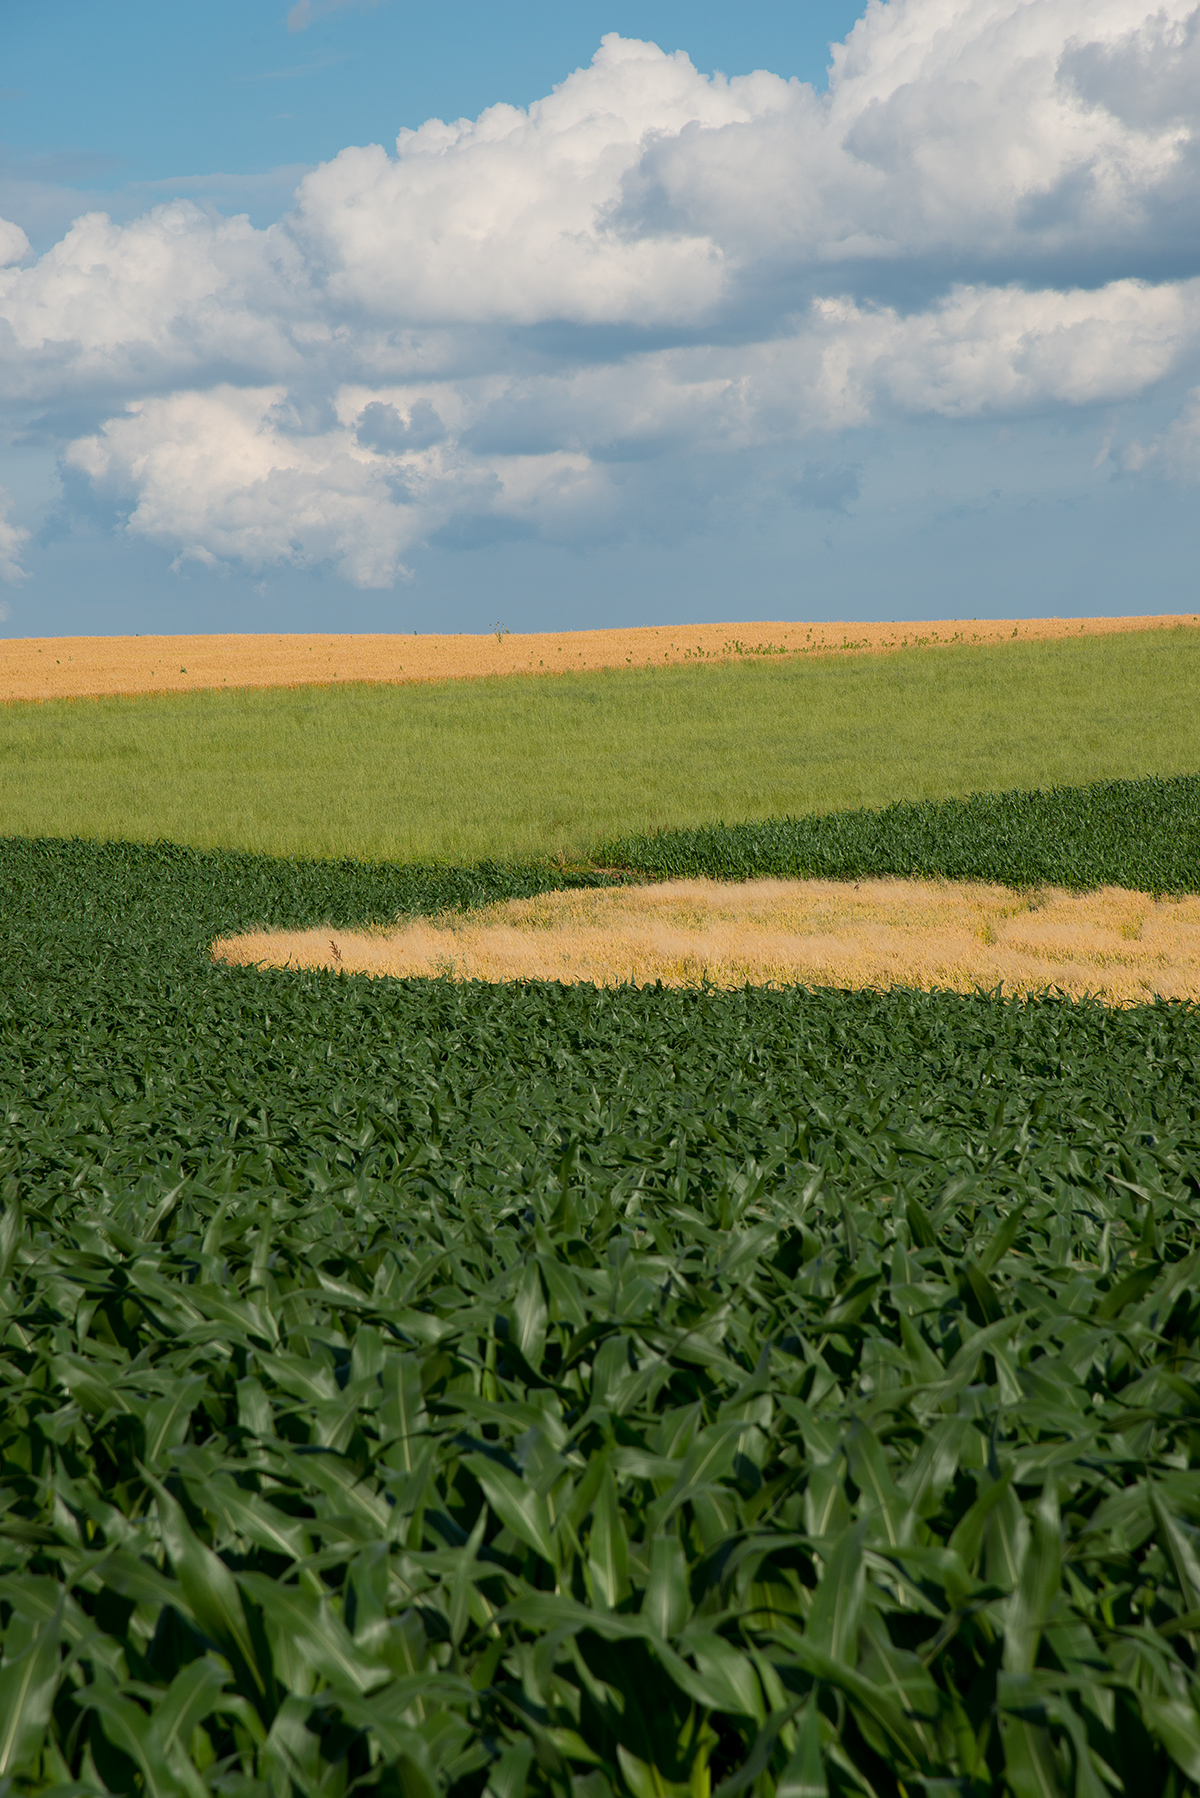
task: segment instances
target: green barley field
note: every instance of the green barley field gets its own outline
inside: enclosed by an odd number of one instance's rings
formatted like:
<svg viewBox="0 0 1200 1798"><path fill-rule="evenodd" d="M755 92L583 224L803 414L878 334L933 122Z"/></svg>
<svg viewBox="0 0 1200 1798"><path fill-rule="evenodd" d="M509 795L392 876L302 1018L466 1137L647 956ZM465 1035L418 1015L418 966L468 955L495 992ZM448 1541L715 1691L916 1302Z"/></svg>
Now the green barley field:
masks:
<svg viewBox="0 0 1200 1798"><path fill-rule="evenodd" d="M1188 772L1200 764L1200 637L1192 631L810 661L690 667L399 687L312 688L11 705L0 708L0 833L186 843L271 854L413 861L584 854L599 841L630 832L1007 790L1083 784L1100 779Z"/></svg>

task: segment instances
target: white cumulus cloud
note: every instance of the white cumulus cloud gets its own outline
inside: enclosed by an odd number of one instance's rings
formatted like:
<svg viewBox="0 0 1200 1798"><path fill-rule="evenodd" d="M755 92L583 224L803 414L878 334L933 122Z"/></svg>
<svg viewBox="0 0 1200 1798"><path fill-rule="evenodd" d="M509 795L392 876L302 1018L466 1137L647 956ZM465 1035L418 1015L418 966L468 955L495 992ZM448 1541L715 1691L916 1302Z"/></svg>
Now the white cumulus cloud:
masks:
<svg viewBox="0 0 1200 1798"><path fill-rule="evenodd" d="M30 246L28 238L24 230L13 222L0 218L0 268L20 261L28 254Z"/></svg>
<svg viewBox="0 0 1200 1798"><path fill-rule="evenodd" d="M125 511L125 527L131 534L180 549L183 557L207 561L233 557L256 569L270 563L332 560L348 579L364 587L389 586L401 570L401 555L416 533L411 508L398 503L381 464L358 453L347 431L307 432L299 429L283 388L224 387L134 402L125 416L109 421L98 434L73 441L66 453L67 464L84 472Z"/></svg>
<svg viewBox="0 0 1200 1798"><path fill-rule="evenodd" d="M0 488L0 580L15 584L27 578L27 572L21 565L19 558L30 534L11 522L7 515L11 499L6 490ZM2 616L7 617L6 608Z"/></svg>
<svg viewBox="0 0 1200 1798"><path fill-rule="evenodd" d="M608 36L590 66L571 75L548 97L527 109L496 104L474 121L430 121L418 130L401 132L393 157L377 146L348 149L307 177L299 189L293 228L312 260L324 269L329 296L385 320L532 323L554 318L580 322L680 323L710 313L727 286L726 251L705 229L657 230L626 226L620 215L625 185L656 140L768 119L802 89L765 73L732 79L700 76L683 53L666 56L654 46Z"/></svg>
<svg viewBox="0 0 1200 1798"><path fill-rule="evenodd" d="M1188 485L1200 482L1200 386L1189 391L1179 413L1166 429L1145 445L1136 439L1123 447L1116 455L1119 466L1126 472L1137 473L1148 467L1158 467L1172 480Z"/></svg>
<svg viewBox="0 0 1200 1798"><path fill-rule="evenodd" d="M722 492L749 451L793 445L804 468L850 467L830 446L839 433L881 421L928 416L956 420L1117 404L1177 390L1182 445L1200 341L1200 6L1177 0L928 0L874 0L835 56L828 94L767 72L706 77L682 54L610 35L591 62L527 109L497 104L474 120L430 121L386 147L352 146L302 179L291 210L267 230L176 200L125 226L91 213L34 263L20 232L0 225L0 392L43 432L60 436L65 466L111 506L121 528L190 558L266 565L328 561L360 586L389 585L417 545L523 532L574 543L650 524L652 491ZM1142 460L1168 468L1186 458L1169 437Z"/></svg>

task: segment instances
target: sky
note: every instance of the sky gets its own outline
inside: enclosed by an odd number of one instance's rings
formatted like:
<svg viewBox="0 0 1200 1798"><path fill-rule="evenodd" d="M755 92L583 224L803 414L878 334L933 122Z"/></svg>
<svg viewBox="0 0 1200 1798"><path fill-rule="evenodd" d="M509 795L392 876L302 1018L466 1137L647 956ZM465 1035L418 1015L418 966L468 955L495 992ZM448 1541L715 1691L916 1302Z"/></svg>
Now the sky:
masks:
<svg viewBox="0 0 1200 1798"><path fill-rule="evenodd" d="M763 0L746 4L460 0L212 0L202 9L131 0L0 1L0 636L251 630L522 630L722 620L1011 617L1200 611L1200 5L1174 0Z"/></svg>

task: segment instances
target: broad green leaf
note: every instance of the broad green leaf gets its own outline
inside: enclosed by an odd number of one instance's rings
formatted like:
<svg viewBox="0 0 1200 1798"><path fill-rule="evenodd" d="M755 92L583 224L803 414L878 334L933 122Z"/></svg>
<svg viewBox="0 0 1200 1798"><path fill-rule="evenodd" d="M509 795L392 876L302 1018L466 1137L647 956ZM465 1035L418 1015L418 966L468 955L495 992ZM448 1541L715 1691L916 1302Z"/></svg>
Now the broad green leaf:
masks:
<svg viewBox="0 0 1200 1798"><path fill-rule="evenodd" d="M276 1791L297 1792L304 1798L317 1798L321 1791L320 1745L316 1732L307 1727L314 1714L312 1704L305 1698L293 1694L285 1698L276 1713L261 1752L262 1769L272 1776L272 1786Z"/></svg>
<svg viewBox="0 0 1200 1798"><path fill-rule="evenodd" d="M358 1647L341 1620L333 1612L328 1601L303 1588L247 1571L238 1575L241 1588L261 1606L266 1626L273 1642L281 1638L335 1688L363 1693L385 1682L388 1673Z"/></svg>
<svg viewBox="0 0 1200 1798"><path fill-rule="evenodd" d="M1109 1292L1102 1297L1096 1307L1095 1316L1098 1321L1107 1322L1117 1317L1129 1305L1137 1302L1149 1291L1161 1274L1161 1268L1156 1262L1149 1265L1135 1269L1116 1283Z"/></svg>
<svg viewBox="0 0 1200 1798"><path fill-rule="evenodd" d="M857 1659L857 1639L862 1620L866 1591L866 1571L863 1553L868 1520L862 1519L843 1531L832 1545L806 1621L805 1634L812 1644L835 1660L853 1668Z"/></svg>
<svg viewBox="0 0 1200 1798"><path fill-rule="evenodd" d="M1000 1297L985 1271L973 1259L967 1258L962 1263L959 1276L960 1292L976 1323L983 1327L999 1322L1004 1314Z"/></svg>
<svg viewBox="0 0 1200 1798"><path fill-rule="evenodd" d="M275 1434L273 1411L264 1389L258 1379L250 1377L237 1382L238 1421L241 1425L253 1435L268 1439Z"/></svg>
<svg viewBox="0 0 1200 1798"><path fill-rule="evenodd" d="M0 1667L0 1777L12 1778L38 1750L50 1719L51 1711L60 1676L61 1608L37 1629L21 1653Z"/></svg>
<svg viewBox="0 0 1200 1798"><path fill-rule="evenodd" d="M151 1714L151 1736L168 1763L175 1753L187 1751L194 1728L206 1718L219 1702L227 1681L226 1673L207 1656L190 1663L177 1674Z"/></svg>
<svg viewBox="0 0 1200 1798"><path fill-rule="evenodd" d="M846 1450L852 1476L870 1505L882 1507L899 1496L878 1437L867 1425L859 1422L852 1425L847 1437Z"/></svg>
<svg viewBox="0 0 1200 1798"><path fill-rule="evenodd" d="M932 1225L924 1209L914 1196L908 1200L906 1206L906 1218L913 1244L920 1248L934 1248L937 1241Z"/></svg>
<svg viewBox="0 0 1200 1798"><path fill-rule="evenodd" d="M828 1798L828 1787L821 1746L820 1714L814 1696L803 1709L798 1720L795 1749L776 1785L776 1798Z"/></svg>
<svg viewBox="0 0 1200 1798"><path fill-rule="evenodd" d="M477 1558L488 1520L486 1506L481 1511L467 1541L458 1555L451 1585L449 1612L450 1641L457 1650L462 1639L470 1614L470 1602L477 1565Z"/></svg>
<svg viewBox="0 0 1200 1798"><path fill-rule="evenodd" d="M373 1734L385 1757L394 1766L404 1791L423 1792L430 1798L439 1791L437 1760L446 1745L465 1733L450 1711L436 1709L416 1728L409 1719L419 1702L418 1692L423 1691L433 1707L441 1700L466 1704L475 1696L465 1683L444 1675L418 1682L400 1682L368 1696L339 1696L337 1709L346 1722Z"/></svg>
<svg viewBox="0 0 1200 1798"><path fill-rule="evenodd" d="M919 1769L925 1758L921 1737L895 1700L845 1662L829 1654L806 1635L801 1636L781 1631L791 1658L816 1679L832 1686L843 1693L857 1709L889 1737L893 1752L898 1751L909 1767Z"/></svg>
<svg viewBox="0 0 1200 1798"><path fill-rule="evenodd" d="M1051 1700L1044 1705L1048 1719L1069 1736L1074 1754L1074 1798L1107 1798L1108 1789L1120 1783L1115 1772L1091 1747L1084 1720L1067 1699Z"/></svg>
<svg viewBox="0 0 1200 1798"><path fill-rule="evenodd" d="M710 1426L699 1434L690 1445L672 1488L652 1506L653 1531L659 1531L678 1508L706 1486L720 1481L727 1474L733 1463L742 1426L739 1420L729 1420Z"/></svg>
<svg viewBox="0 0 1200 1798"><path fill-rule="evenodd" d="M946 1370L928 1345L915 1321L902 1311L899 1318L901 1338L910 1377L923 1383L932 1383L944 1379Z"/></svg>
<svg viewBox="0 0 1200 1798"><path fill-rule="evenodd" d="M148 1471L145 1480L155 1493L163 1542L187 1606L199 1627L217 1647L232 1657L236 1672L242 1671L250 1683L247 1694L263 1713L271 1707L273 1681L269 1667L264 1667L253 1642L236 1582L228 1567L196 1538L181 1507Z"/></svg>
<svg viewBox="0 0 1200 1798"><path fill-rule="evenodd" d="M117 1548L106 1551L97 1564L96 1573L114 1591L138 1604L144 1604L154 1610L163 1605L171 1605L186 1613L187 1603L181 1583L162 1573L144 1558L128 1550Z"/></svg>
<svg viewBox="0 0 1200 1798"><path fill-rule="evenodd" d="M605 1608L614 1609L629 1592L627 1541L615 1481L610 1467L605 1467L593 1504L591 1529L588 1538L588 1561L593 1587Z"/></svg>
<svg viewBox="0 0 1200 1798"><path fill-rule="evenodd" d="M363 1540L372 1541L385 1537L394 1519L388 1502L361 1474L360 1468L333 1450L324 1450L317 1453L301 1454L278 1445L275 1451L300 1486L321 1495L320 1511L324 1514L334 1512L346 1521ZM419 1476L420 1467L413 1471Z"/></svg>
<svg viewBox="0 0 1200 1798"><path fill-rule="evenodd" d="M1044 1728L1021 1717L1002 1714L999 1720L1004 1751L1005 1777L1015 1798L1067 1798L1049 1732Z"/></svg>
<svg viewBox="0 0 1200 1798"><path fill-rule="evenodd" d="M650 1575L643 1598L641 1612L657 1635L668 1640L674 1638L685 1625L691 1608L688 1588L687 1565L683 1545L677 1536L666 1534L653 1536L650 1547Z"/></svg>
<svg viewBox="0 0 1200 1798"><path fill-rule="evenodd" d="M1012 1486L1005 1483L987 1517L985 1532L985 1565L987 1581L1002 1590L1011 1591L1020 1579L1030 1538L1030 1526Z"/></svg>
<svg viewBox="0 0 1200 1798"><path fill-rule="evenodd" d="M141 1774L147 1798L181 1798L187 1787L174 1772L154 1731L151 1716L131 1699L98 1682L92 1682L80 1695L84 1706L98 1712L104 1733L110 1742L133 1761Z"/></svg>
<svg viewBox="0 0 1200 1798"><path fill-rule="evenodd" d="M191 1416L208 1386L207 1376L199 1375L178 1382L170 1392L155 1400L146 1411L144 1423L146 1460L152 1467L169 1464L169 1451L182 1443L187 1433Z"/></svg>
<svg viewBox="0 0 1200 1798"><path fill-rule="evenodd" d="M871 1533L893 1548L911 1538L914 1520L910 1507L896 1486L878 1437L867 1425L859 1423L852 1427L847 1440L847 1453L851 1474L860 1491L859 1513L870 1518Z"/></svg>
<svg viewBox="0 0 1200 1798"><path fill-rule="evenodd" d="M691 1499L691 1509L701 1543L706 1553L714 1553L741 1529L743 1520L737 1493L726 1487L710 1486L695 1493ZM657 1525L662 1515L656 1511L652 1511L647 1520L648 1525Z"/></svg>
<svg viewBox="0 0 1200 1798"><path fill-rule="evenodd" d="M301 1560L311 1551L310 1535L299 1522L258 1494L236 1486L232 1480L222 1477L202 1482L184 1475L190 1496L198 1506L221 1520L225 1527L270 1552Z"/></svg>
<svg viewBox="0 0 1200 1798"><path fill-rule="evenodd" d="M635 1798L687 1798L689 1788L681 1782L673 1782L665 1779L658 1767L633 1754L623 1742L617 1745L617 1761L625 1784Z"/></svg>
<svg viewBox="0 0 1200 1798"><path fill-rule="evenodd" d="M506 1747L491 1768L486 1789L489 1798L523 1798L533 1756L532 1744L525 1742L517 1742Z"/></svg>
<svg viewBox="0 0 1200 1798"><path fill-rule="evenodd" d="M7 1196L0 1214L0 1281L6 1280L11 1272L24 1232L24 1211L20 1200L14 1191L11 1197Z"/></svg>
<svg viewBox="0 0 1200 1798"><path fill-rule="evenodd" d="M917 1514L923 1516L937 1507L958 1470L963 1439L970 1425L968 1419L957 1416L943 1419L927 1435L899 1477L898 1484Z"/></svg>
<svg viewBox="0 0 1200 1798"><path fill-rule="evenodd" d="M949 1539L949 1546L970 1569L976 1562L986 1536L993 1511L1006 1500L1012 1476L1011 1468L987 1484L956 1526Z"/></svg>
<svg viewBox="0 0 1200 1798"><path fill-rule="evenodd" d="M940 1693L934 1680L917 1654L897 1647L890 1639L884 1620L876 1614L869 1621L865 1634L866 1652L859 1665L864 1676L890 1695L908 1716L931 1722L937 1718L940 1707Z"/></svg>
<svg viewBox="0 0 1200 1798"><path fill-rule="evenodd" d="M73 1400L86 1412L98 1417L110 1412L125 1412L128 1408L125 1399L115 1384L105 1376L100 1367L75 1354L61 1353L53 1358L51 1365L54 1378L68 1390Z"/></svg>
<svg viewBox="0 0 1200 1798"><path fill-rule="evenodd" d="M376 1644L384 1638L389 1627L388 1608L390 1564L387 1546L380 1542L357 1555L350 1568L344 1596L344 1618L359 1648L371 1654L376 1653Z"/></svg>
<svg viewBox="0 0 1200 1798"><path fill-rule="evenodd" d="M808 1534L815 1538L838 1536L847 1526L850 1518L849 1507L845 1492L845 1464L840 1454L835 1459L809 1470L804 1501L805 1527Z"/></svg>
<svg viewBox="0 0 1200 1798"><path fill-rule="evenodd" d="M416 1355L388 1355L385 1360L382 1375L383 1398L377 1413L381 1442L390 1445L389 1463L402 1471L412 1471L416 1464L420 1438L429 1427L421 1384L421 1362Z"/></svg>
<svg viewBox="0 0 1200 1798"><path fill-rule="evenodd" d="M1012 1205L1006 1216L976 1260L979 1271L985 1276L989 1275L1000 1263L1016 1241L1023 1220L1032 1200L1032 1195Z"/></svg>
<svg viewBox="0 0 1200 1798"><path fill-rule="evenodd" d="M336 1400L339 1391L332 1369L318 1362L289 1353L260 1351L256 1358L259 1367L285 1392L307 1403Z"/></svg>
<svg viewBox="0 0 1200 1798"><path fill-rule="evenodd" d="M279 1332L275 1319L262 1305L233 1297L225 1290L199 1284L192 1287L189 1294L190 1301L204 1316L226 1328L237 1339L246 1339L266 1344L278 1341Z"/></svg>
<svg viewBox="0 0 1200 1798"><path fill-rule="evenodd" d="M1143 1718L1158 1737L1173 1761L1190 1780L1200 1784L1200 1718L1192 1704L1181 1698L1170 1698L1144 1694L1140 1701Z"/></svg>
<svg viewBox="0 0 1200 1798"><path fill-rule="evenodd" d="M1156 1523L1158 1538L1169 1555L1182 1595L1184 1612L1200 1611L1200 1558L1195 1547L1167 1506L1157 1485L1150 1488L1150 1500Z"/></svg>
<svg viewBox="0 0 1200 1798"><path fill-rule="evenodd" d="M537 1259L531 1258L525 1265L513 1305L516 1341L526 1361L537 1371L541 1366L546 1336L548 1310L542 1286L542 1280Z"/></svg>
<svg viewBox="0 0 1200 1798"><path fill-rule="evenodd" d="M1057 1498L1052 1484L1046 1484L1035 1511L1032 1530L1020 1564L1018 1582L1007 1610L1004 1641L1004 1667L1007 1672L1018 1675L1031 1673L1035 1663L1040 1636L1060 1587L1061 1569L1061 1525ZM1000 1517L1003 1513L998 1507L992 1518Z"/></svg>
<svg viewBox="0 0 1200 1798"><path fill-rule="evenodd" d="M490 1506L497 1516L520 1540L553 1565L557 1559L548 1504L544 1495L518 1474L483 1455L469 1454L464 1457L464 1463L479 1482Z"/></svg>
<svg viewBox="0 0 1200 1798"><path fill-rule="evenodd" d="M753 1663L749 1656L715 1632L692 1629L681 1644L694 1660L696 1678L692 1688L704 1691L704 1701L714 1709L724 1712L752 1716L760 1724L764 1721L766 1712L760 1683Z"/></svg>

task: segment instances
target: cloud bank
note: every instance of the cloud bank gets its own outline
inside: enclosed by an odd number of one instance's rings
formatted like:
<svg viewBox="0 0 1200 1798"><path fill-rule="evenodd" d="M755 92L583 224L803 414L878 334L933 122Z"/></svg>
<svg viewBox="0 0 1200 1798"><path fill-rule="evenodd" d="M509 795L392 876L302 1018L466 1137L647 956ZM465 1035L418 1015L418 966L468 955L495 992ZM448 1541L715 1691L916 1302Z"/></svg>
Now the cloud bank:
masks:
<svg viewBox="0 0 1200 1798"><path fill-rule="evenodd" d="M1175 399L1176 424L1122 462L1186 480L1200 472L1197 382L1200 351L1200 5L1168 0L1150 14L1140 0L874 0L834 58L828 94L769 73L704 77L685 56L614 36L542 101L401 132L394 148L353 146L306 176L287 215L266 230L175 200L124 226L90 213L36 262L16 226L0 225L0 384L30 428L59 444L67 487L110 509L122 529L192 559L264 566L328 562L361 587L391 586L416 546L526 535L573 544L694 527L745 485L755 450L795 450L795 479L777 502L837 512L853 506L859 482L837 439L858 427L923 417L966 420L1119 405L1154 392Z"/></svg>

